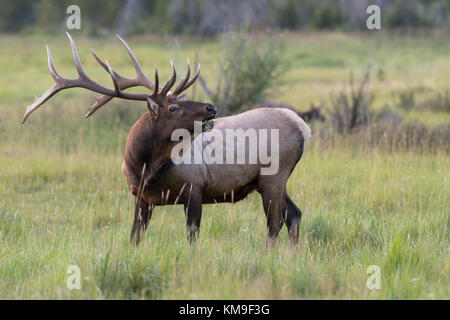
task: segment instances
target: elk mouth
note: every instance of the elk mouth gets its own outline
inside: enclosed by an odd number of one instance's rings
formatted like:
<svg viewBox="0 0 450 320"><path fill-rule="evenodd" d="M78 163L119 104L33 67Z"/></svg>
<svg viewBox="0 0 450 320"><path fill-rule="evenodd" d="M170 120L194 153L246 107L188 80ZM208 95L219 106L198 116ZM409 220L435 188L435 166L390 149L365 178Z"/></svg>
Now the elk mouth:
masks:
<svg viewBox="0 0 450 320"><path fill-rule="evenodd" d="M208 131L213 129L214 125L214 121L212 120L214 117L214 115L208 115L202 122L202 130L203 132Z"/></svg>

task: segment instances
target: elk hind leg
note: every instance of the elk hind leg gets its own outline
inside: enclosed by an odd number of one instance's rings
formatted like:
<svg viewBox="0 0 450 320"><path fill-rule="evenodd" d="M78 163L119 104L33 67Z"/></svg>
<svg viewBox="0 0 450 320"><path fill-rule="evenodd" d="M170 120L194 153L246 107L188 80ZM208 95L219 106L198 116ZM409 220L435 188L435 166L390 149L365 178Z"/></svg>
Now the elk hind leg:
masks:
<svg viewBox="0 0 450 320"><path fill-rule="evenodd" d="M195 242L198 237L199 233L202 214L202 192L196 188L191 187L189 191L186 195L184 201L184 207L186 219L186 234L188 239L191 244Z"/></svg>
<svg viewBox="0 0 450 320"><path fill-rule="evenodd" d="M262 198L264 210L266 215L267 221L268 236L266 244L267 247L271 247L275 242L282 227L284 221L283 210L283 192L284 194L283 188L272 185L267 185L267 187L264 186L259 190Z"/></svg>
<svg viewBox="0 0 450 320"><path fill-rule="evenodd" d="M285 214L285 221L288 231L290 242L292 246L296 246L298 243L299 234L299 230L302 214L301 210L297 207L287 194L285 192L285 206L284 210Z"/></svg>

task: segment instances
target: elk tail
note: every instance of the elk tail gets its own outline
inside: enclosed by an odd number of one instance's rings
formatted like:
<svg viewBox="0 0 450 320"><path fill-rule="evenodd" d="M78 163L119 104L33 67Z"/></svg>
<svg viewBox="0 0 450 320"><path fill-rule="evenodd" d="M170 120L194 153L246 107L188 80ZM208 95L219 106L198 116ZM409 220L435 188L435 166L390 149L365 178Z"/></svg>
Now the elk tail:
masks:
<svg viewBox="0 0 450 320"><path fill-rule="evenodd" d="M312 136L311 130L307 123L296 113L295 112L288 109L282 109L295 123L302 134L303 137L305 142Z"/></svg>

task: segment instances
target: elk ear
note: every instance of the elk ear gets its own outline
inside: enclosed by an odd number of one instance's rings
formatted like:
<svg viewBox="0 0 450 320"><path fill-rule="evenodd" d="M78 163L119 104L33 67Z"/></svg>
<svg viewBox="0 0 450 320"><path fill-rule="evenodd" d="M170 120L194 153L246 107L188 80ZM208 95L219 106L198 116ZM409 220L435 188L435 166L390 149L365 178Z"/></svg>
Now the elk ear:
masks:
<svg viewBox="0 0 450 320"><path fill-rule="evenodd" d="M147 97L147 106L150 112L153 119L156 120L158 116L158 106L154 100L149 97Z"/></svg>
<svg viewBox="0 0 450 320"><path fill-rule="evenodd" d="M187 99L187 95L184 94L182 95L181 96L177 98L177 100L184 101L188 100Z"/></svg>

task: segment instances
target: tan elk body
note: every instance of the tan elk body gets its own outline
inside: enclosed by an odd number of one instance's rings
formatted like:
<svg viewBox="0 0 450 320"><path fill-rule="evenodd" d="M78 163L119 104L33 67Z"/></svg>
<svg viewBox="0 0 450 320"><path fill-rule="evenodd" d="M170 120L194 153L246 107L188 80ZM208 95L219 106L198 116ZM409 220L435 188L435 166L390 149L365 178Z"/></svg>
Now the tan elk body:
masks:
<svg viewBox="0 0 450 320"><path fill-rule="evenodd" d="M170 91L176 80L176 72L172 63L172 75L163 87L159 88L158 72L156 68L154 83L145 77L136 59L127 44L120 38L131 58L136 70L136 78L130 79L120 75L93 53L96 59L110 75L114 85L114 90L99 85L90 79L83 70L74 42L69 35L79 79L63 79L56 71L49 49L47 47L49 67L56 84L32 105L28 107L24 117L24 122L29 115L57 92L66 88L81 87L102 94L90 109L86 118L115 97L132 100L147 101L148 111L132 126L126 142L122 170L131 192L135 197L134 220L130 237L136 243L141 240L148 225L155 206L177 204L183 204L185 209L187 236L192 241L198 236L202 211L202 204L239 201L255 190L261 194L264 210L267 218L268 238L269 244L276 238L283 224L286 223L292 245L297 243L301 212L288 196L286 189L287 180L303 154L305 142L311 135L309 127L294 111L280 108L259 108L231 116L214 119L214 133L225 133L227 129L277 130L279 138L276 145L279 159L279 167L275 174L267 175L261 174L261 169L267 166L259 161L255 163L209 164L204 162L193 164L174 164L172 160L172 151L178 142L172 140L172 133L178 129L185 129L191 134L192 146L198 144L207 146L207 142L202 140L211 130L194 137L194 121L204 121L204 131L209 128L205 121L212 119L216 113L215 107L207 103L188 101L178 96L198 79L199 69L190 81L190 68L188 63L187 73L174 90ZM129 87L143 86L150 90L152 94L128 93L123 91ZM244 144L245 154L250 154L249 144ZM229 146L224 142L223 147L225 152ZM268 153L276 152L269 148ZM193 146L187 152L193 152Z"/></svg>

